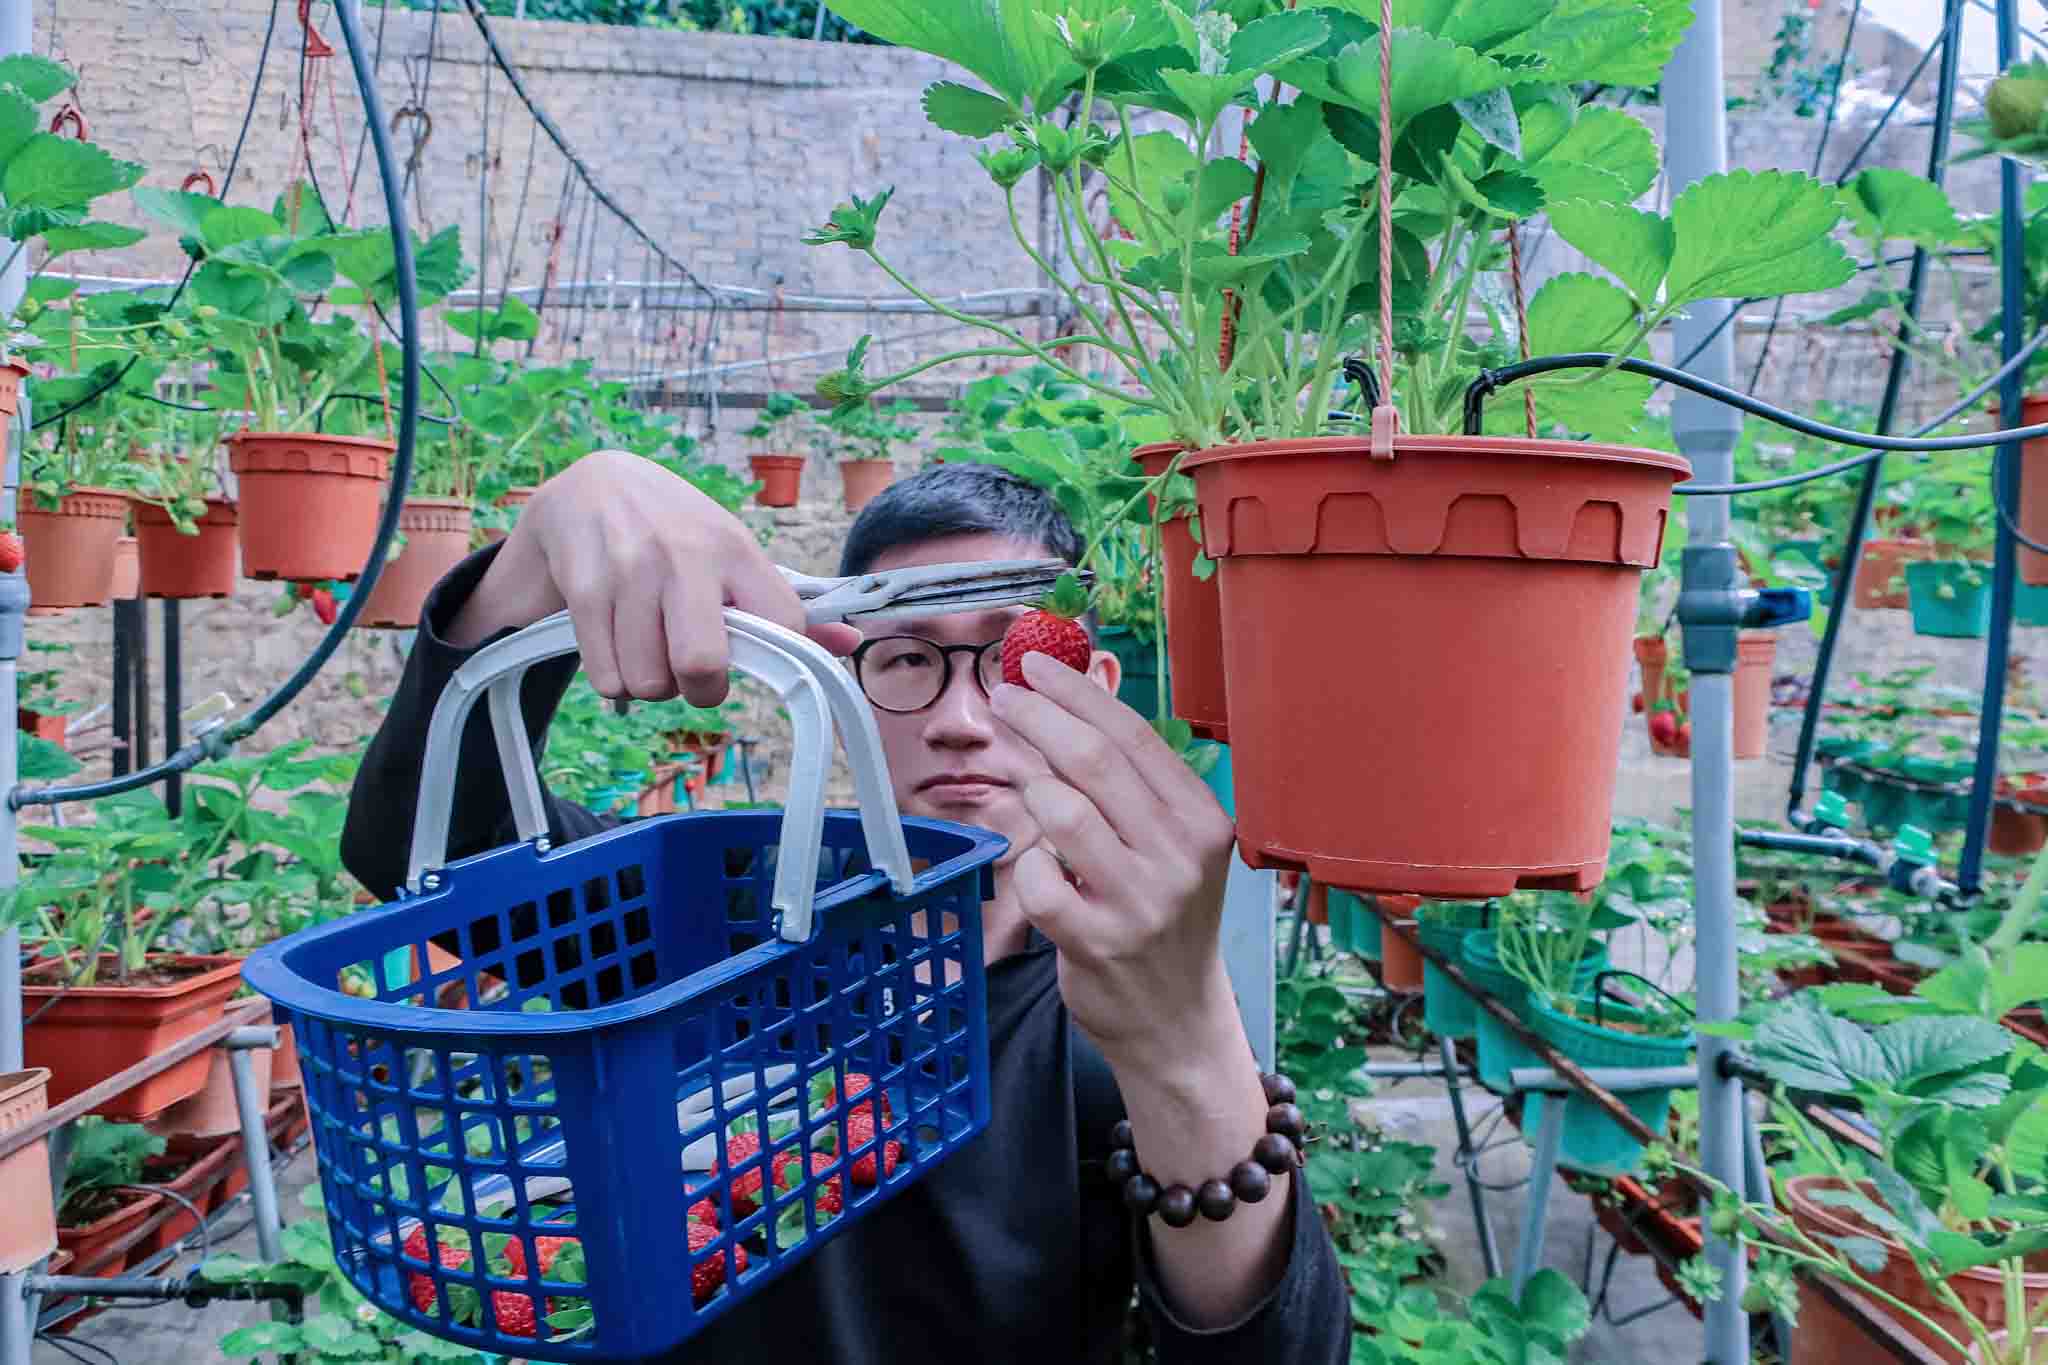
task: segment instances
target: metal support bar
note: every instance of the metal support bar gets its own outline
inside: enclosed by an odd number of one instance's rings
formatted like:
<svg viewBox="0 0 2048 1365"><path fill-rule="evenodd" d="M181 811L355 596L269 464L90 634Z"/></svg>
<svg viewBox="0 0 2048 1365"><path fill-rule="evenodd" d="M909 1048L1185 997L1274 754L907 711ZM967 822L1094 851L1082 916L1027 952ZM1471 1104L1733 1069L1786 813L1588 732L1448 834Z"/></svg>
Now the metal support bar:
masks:
<svg viewBox="0 0 2048 1365"><path fill-rule="evenodd" d="M166 598L162 603L164 716L165 752L174 754L181 745L182 679L181 639L179 605L178 600ZM182 802L182 774L174 771L166 778L164 799L167 812L174 818L180 815Z"/></svg>
<svg viewBox="0 0 2048 1365"><path fill-rule="evenodd" d="M1462 1070L1457 1061L1451 1040L1440 1037L1438 1041L1443 1075L1459 1144L1459 1151L1486 1276L1490 1280L1499 1276L1499 1255L1493 1229L1484 1204L1485 1192L1477 1171L1477 1156L1463 1102L1462 1085Z"/></svg>
<svg viewBox="0 0 2048 1365"><path fill-rule="evenodd" d="M122 776L131 770L135 691L132 673L132 638L143 609L141 599L122 599L114 601L112 609L112 645L113 649L111 715L113 742L111 761L113 775Z"/></svg>
<svg viewBox="0 0 2048 1365"><path fill-rule="evenodd" d="M1539 1268L1542 1257L1549 1198L1560 1156L1565 1104L1550 1104L1545 1106L1538 1134L1533 1168L1525 1204L1523 1226L1517 1253L1514 1288L1517 1298Z"/></svg>
<svg viewBox="0 0 2048 1365"><path fill-rule="evenodd" d="M236 1099L260 1256L266 1264L283 1261L280 1221L264 1112L267 1097L258 1091L248 1048L230 1042L229 1058ZM276 1046L276 1030L268 1029L269 1041L258 1045Z"/></svg>
<svg viewBox="0 0 2048 1365"><path fill-rule="evenodd" d="M1697 1083L1698 1070L1690 1065L1654 1068L1596 1068L1580 1073L1585 1078L1612 1095L1655 1090L1690 1089ZM1546 1068L1515 1068L1509 1072L1513 1090L1551 1094L1571 1094L1581 1090L1581 1084ZM1546 1120L1550 1111L1562 1106L1546 1106Z"/></svg>

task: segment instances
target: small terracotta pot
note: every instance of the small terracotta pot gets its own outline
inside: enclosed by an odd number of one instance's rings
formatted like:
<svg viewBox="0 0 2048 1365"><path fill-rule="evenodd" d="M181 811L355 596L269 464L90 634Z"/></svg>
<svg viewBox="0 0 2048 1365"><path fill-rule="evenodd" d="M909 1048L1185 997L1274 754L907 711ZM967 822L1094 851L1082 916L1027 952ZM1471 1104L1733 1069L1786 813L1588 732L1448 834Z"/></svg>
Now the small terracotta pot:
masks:
<svg viewBox="0 0 2048 1365"><path fill-rule="evenodd" d="M1221 600L1217 572L1204 581L1193 571L1201 546L1192 533L1190 517L1176 517L1160 526L1161 550L1165 575L1162 606L1166 622L1172 714L1187 722L1197 737L1229 743L1227 692L1222 641ZM1171 442L1142 445L1131 456L1150 477L1163 472L1183 447Z"/></svg>
<svg viewBox="0 0 2048 1365"><path fill-rule="evenodd" d="M839 464L845 506L848 511L858 513L870 501L894 481L895 473L893 462L886 460L842 460Z"/></svg>
<svg viewBox="0 0 2048 1365"><path fill-rule="evenodd" d="M192 1151L174 1153L169 1149L153 1163L167 1171L183 1163L185 1168L167 1181L145 1166L144 1181L163 1186L190 1201L202 1216L209 1214L217 1191L242 1158L242 1147L238 1137L215 1138ZM200 1220L176 1200L166 1200L173 1206L168 1218L137 1243L130 1261L140 1262L196 1231Z"/></svg>
<svg viewBox="0 0 2048 1365"><path fill-rule="evenodd" d="M32 494L23 491L17 507L17 523L25 542L25 566L31 590L31 608L39 610L102 606L110 602L116 546L124 531L128 505L125 495L110 489L87 487L70 490L54 511L41 510Z"/></svg>
<svg viewBox="0 0 2048 1365"><path fill-rule="evenodd" d="M1986 848L1995 855L2016 857L2029 856L2048 844L2048 810L2020 809L1996 802L1992 808ZM2014 799L2016 790L2009 779L1998 779L1997 794L2000 798Z"/></svg>
<svg viewBox="0 0 2048 1365"><path fill-rule="evenodd" d="M145 1123L150 1131L167 1136L173 1134L197 1138L213 1138L240 1133L240 1119L235 1094L229 1052L217 1047L207 1050L208 1068L204 1082L193 1095L169 1106ZM273 1051L266 1048L251 1049L251 1067L258 1101L267 1105L273 1079Z"/></svg>
<svg viewBox="0 0 2048 1365"><path fill-rule="evenodd" d="M46 961L23 970L25 1012L32 1016L49 1005L25 1030L24 1048L27 1064L51 1069L50 1104L58 1104L206 1027L220 1016L221 1008L239 985L241 960L237 957L152 955L149 965L190 968L190 974L165 985L64 987L69 975L61 961ZM195 1093L206 1081L210 1058L202 1051L90 1111L103 1117L138 1122ZM112 979L114 956L104 955L99 973L102 983Z"/></svg>
<svg viewBox="0 0 2048 1365"><path fill-rule="evenodd" d="M1641 675L1640 709L1645 712L1661 697L1663 677L1668 665L1669 645L1662 636L1636 636L1631 644Z"/></svg>
<svg viewBox="0 0 2048 1365"><path fill-rule="evenodd" d="M2015 520L2021 532L2034 542L2048 544L2048 439L2038 438L2023 443L2020 468L2020 496ZM2048 586L2048 556L2020 545L2018 549L2018 566L2022 582L2033 587ZM2048 422L2048 393L2027 396L2022 402L2022 420L2025 426Z"/></svg>
<svg viewBox="0 0 2048 1365"><path fill-rule="evenodd" d="M227 437L231 468L237 477L240 540L244 573L257 580L355 581L374 546L393 444L374 438L242 430Z"/></svg>
<svg viewBox="0 0 2048 1365"><path fill-rule="evenodd" d="M1314 925L1325 926L1329 925L1329 888L1319 883L1312 883L1309 889L1306 911L1307 922Z"/></svg>
<svg viewBox="0 0 2048 1365"><path fill-rule="evenodd" d="M364 627L409 629L418 626L426 598L437 583L469 554L474 511L466 500L443 497L408 498L400 508L399 527L406 537L406 545L397 558L385 564L356 624Z"/></svg>
<svg viewBox="0 0 2048 1365"><path fill-rule="evenodd" d="M502 508L512 508L522 511L537 490L537 486L514 486L495 499L493 505ZM483 537L486 543L495 543L506 538L508 531L490 527L483 532Z"/></svg>
<svg viewBox="0 0 2048 1365"><path fill-rule="evenodd" d="M773 507L797 506L805 460L803 456L769 454L750 456L749 463L753 477L763 485L755 494L757 505Z"/></svg>
<svg viewBox="0 0 2048 1365"><path fill-rule="evenodd" d="M57 1227L58 1244L73 1257L72 1274L110 1278L118 1275L138 1256L137 1248L148 1234L144 1223L167 1202L161 1193L137 1191L124 1195L119 1207L85 1225Z"/></svg>
<svg viewBox="0 0 2048 1365"><path fill-rule="evenodd" d="M1424 962L1419 950L1409 939L1415 928L1414 920L1397 921L1392 912L1386 909L1383 897L1381 913L1383 920L1380 967L1382 984L1387 990L1402 993L1418 993L1424 988Z"/></svg>
<svg viewBox="0 0 2048 1365"><path fill-rule="evenodd" d="M273 1055L270 1086L273 1092L281 1090L303 1088L303 1078L291 1024L279 1025L279 1043Z"/></svg>
<svg viewBox="0 0 2048 1365"><path fill-rule="evenodd" d="M63 747L67 745L69 716L63 713L47 713L28 708L18 708L18 728L40 738Z"/></svg>
<svg viewBox="0 0 2048 1365"><path fill-rule="evenodd" d="M140 560L137 536L123 536L116 540L113 571L110 582L109 596L115 602L135 599L139 595L140 577Z"/></svg>
<svg viewBox="0 0 2048 1365"><path fill-rule="evenodd" d="M1762 757L1766 751L1771 697L1771 678L1777 643L1775 634L1768 631L1741 632L1738 641L1738 661L1733 680L1733 758L1753 759Z"/></svg>
<svg viewBox="0 0 2048 1365"><path fill-rule="evenodd" d="M11 359L0 363L0 417L12 417L18 412L20 387L31 372L27 364Z"/></svg>
<svg viewBox="0 0 2048 1365"><path fill-rule="evenodd" d="M0 1275L27 1271L57 1247L57 1240L47 1140L39 1140L0 1160ZM0 1137L22 1130L46 1113L49 1073L46 1067L0 1074Z"/></svg>
<svg viewBox="0 0 2048 1365"><path fill-rule="evenodd" d="M1658 563L1673 487L1691 467L1668 452L1565 441L1453 436L1397 436L1392 459L1373 459L1367 437L1341 436L1220 446L1186 458L1199 497L1205 548L1218 563L1239 851L1251 867L1298 867L1338 888L1481 899L1525 888L1586 892L1604 877L1626 696L1627 654L1642 570Z"/></svg>
<svg viewBox="0 0 2048 1365"><path fill-rule="evenodd" d="M231 597L237 576L237 505L225 499L208 497L206 513L196 523L196 535L181 534L169 513L156 504L139 501L133 503L142 564L141 585L144 597L183 600Z"/></svg>
<svg viewBox="0 0 2048 1365"><path fill-rule="evenodd" d="M1852 603L1860 609L1908 609L1911 600L1904 589L1893 591L1889 585L1904 563L1933 558L1936 548L1927 541L1872 539L1866 543L1858 565L1852 588Z"/></svg>

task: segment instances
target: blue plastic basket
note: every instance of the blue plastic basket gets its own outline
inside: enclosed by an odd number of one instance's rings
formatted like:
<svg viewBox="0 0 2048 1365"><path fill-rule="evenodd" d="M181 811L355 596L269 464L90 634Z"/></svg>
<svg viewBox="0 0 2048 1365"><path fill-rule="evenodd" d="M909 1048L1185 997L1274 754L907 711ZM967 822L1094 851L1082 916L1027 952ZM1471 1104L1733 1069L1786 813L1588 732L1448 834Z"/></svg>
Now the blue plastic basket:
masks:
<svg viewBox="0 0 2048 1365"><path fill-rule="evenodd" d="M888 792L870 717L836 663L769 626L787 670L736 637L735 663L784 686L801 756L786 810L659 816L554 851L542 837L437 868L421 848L445 837L447 810L425 778L414 849L414 892L390 906L301 933L252 955L245 976L295 1029L336 1261L351 1282L382 1309L436 1336L513 1357L564 1361L637 1358L672 1350L903 1189L984 1128L990 1111L981 914L1003 838L965 825L896 818L869 799ZM545 641L508 639L467 664L435 715L427 768L438 784L477 692L500 680L514 724L519 675L568 635L564 620ZM862 814L821 812L831 713L843 720L863 797ZM536 814L537 787L523 741L502 745L523 832ZM762 1147L724 1170L725 1138L735 1120L750 1120ZM689 1212L709 1202L719 1231L692 1249ZM850 1073L867 1076L875 1090L847 1099ZM393 954L435 968L393 973ZM345 993L343 982L371 984L374 1000ZM699 1303L692 1282L716 1278L720 1283Z"/></svg>

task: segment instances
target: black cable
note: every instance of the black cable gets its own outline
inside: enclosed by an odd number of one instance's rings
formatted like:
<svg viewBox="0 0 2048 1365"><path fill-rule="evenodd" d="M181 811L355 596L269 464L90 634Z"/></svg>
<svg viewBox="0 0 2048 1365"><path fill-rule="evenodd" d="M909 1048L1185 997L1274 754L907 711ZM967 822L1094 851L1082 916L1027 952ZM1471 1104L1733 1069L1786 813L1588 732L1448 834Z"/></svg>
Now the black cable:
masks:
<svg viewBox="0 0 2048 1365"><path fill-rule="evenodd" d="M107 1348L99 1343L83 1339L38 1332L35 1339L58 1350L71 1359L87 1365L120 1365L120 1358ZM89 1349L97 1355L87 1355L82 1352Z"/></svg>
<svg viewBox="0 0 2048 1365"><path fill-rule="evenodd" d="M390 482L375 539L357 584L325 635L295 673L246 716L212 731L150 768L97 783L9 792L11 806L97 799L146 786L170 774L186 771L255 731L297 696L338 648L365 605L384 566L411 476L420 404L419 316L411 234L406 224L394 154L359 28L356 0L339 0L335 9L370 127L390 223L402 330L401 403Z"/></svg>
<svg viewBox="0 0 2048 1365"><path fill-rule="evenodd" d="M158 1194L180 1205L193 1217L201 1239L201 1263L205 1261L211 1254L211 1237L204 1212L184 1193L171 1189L168 1185L138 1182L114 1187L125 1190L141 1191Z"/></svg>
<svg viewBox="0 0 2048 1365"><path fill-rule="evenodd" d="M387 401L382 395L347 392L336 392L329 394L315 410L315 431L323 430L324 414L327 404L337 400L351 400L366 403L382 405ZM460 416L448 417L422 412L419 416L419 420L442 426L460 425ZM436 379L436 386L441 388L445 396L446 391ZM431 370L422 371L431 377Z"/></svg>
<svg viewBox="0 0 2048 1365"><path fill-rule="evenodd" d="M257 104L268 62L281 0L272 0L269 18L250 95L232 154L223 176L220 198L223 203L234 179ZM40 430L62 420L90 404L124 380L140 358L140 352L132 355L118 372L93 391L60 411L32 422L30 430ZM166 307L166 312L175 306L199 265L199 260L192 259L174 288Z"/></svg>

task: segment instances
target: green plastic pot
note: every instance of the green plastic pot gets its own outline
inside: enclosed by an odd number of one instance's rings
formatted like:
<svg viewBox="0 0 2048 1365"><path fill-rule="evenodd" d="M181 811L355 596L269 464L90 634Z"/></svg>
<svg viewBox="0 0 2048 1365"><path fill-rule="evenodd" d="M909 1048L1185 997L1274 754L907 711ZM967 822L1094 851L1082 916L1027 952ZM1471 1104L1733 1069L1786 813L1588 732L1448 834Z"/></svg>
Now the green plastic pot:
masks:
<svg viewBox="0 0 2048 1365"><path fill-rule="evenodd" d="M1380 920L1356 894L1332 888L1328 893L1329 926L1332 944L1339 950L1353 953L1369 962L1380 959Z"/></svg>
<svg viewBox="0 0 2048 1365"><path fill-rule="evenodd" d="M1475 1007L1475 1031L1476 1074L1481 1084L1494 1093L1505 1095L1511 1090L1511 1070L1546 1065L1540 1057L1489 1011ZM1476 988L1505 1005L1515 1015L1529 1020L1526 985L1502 967L1495 949L1495 930L1469 930L1460 949L1462 969ZM1606 967L1606 950L1602 946L1581 963L1573 984L1582 988L1590 986L1596 974ZM1524 1100L1523 1130L1534 1133L1541 1120L1545 1096L1532 1094Z"/></svg>
<svg viewBox="0 0 2048 1365"><path fill-rule="evenodd" d="M1098 636L1098 646L1118 658L1121 668L1121 678L1117 698L1149 721L1157 718L1159 665L1156 642L1139 636L1127 626L1103 627Z"/></svg>
<svg viewBox="0 0 2048 1365"><path fill-rule="evenodd" d="M1913 822L1919 814L1911 790L1897 784L1873 779L1865 781L1858 797L1866 827L1878 830L1895 830L1904 824Z"/></svg>
<svg viewBox="0 0 2048 1365"><path fill-rule="evenodd" d="M2048 586L2030 586L2023 583L2017 585L2014 620L2019 626L2048 627Z"/></svg>
<svg viewBox="0 0 2048 1365"><path fill-rule="evenodd" d="M1981 638L1988 633L1991 603L1989 570L1986 566L1948 561L1920 561L1904 565L1914 629L1917 634L1945 638Z"/></svg>
<svg viewBox="0 0 2048 1365"><path fill-rule="evenodd" d="M1691 1030L1678 1037L1647 1036L1596 1023L1592 996L1583 996L1574 1005L1583 1017L1562 1014L1540 997L1526 1002L1537 1033L1563 1056L1585 1068L1654 1068L1684 1065L1694 1044ZM1632 1173L1638 1166L1643 1146L1586 1096L1566 1096L1559 1164L1575 1170L1611 1178ZM1652 1131L1663 1132L1669 1113L1670 1090L1659 1088L1620 1096L1627 1108ZM1644 1015L1609 1000L1600 1003L1600 1017L1606 1024L1639 1022ZM1533 1142L1538 1129L1525 1120L1524 1135Z"/></svg>
<svg viewBox="0 0 2048 1365"><path fill-rule="evenodd" d="M1440 1038L1461 1039L1474 1036L1479 1008L1472 996L1454 982L1435 962L1424 955L1424 1018L1429 1030ZM1477 931L1474 926L1418 921L1418 937L1425 948L1455 962L1461 961L1462 945L1467 936Z"/></svg>

